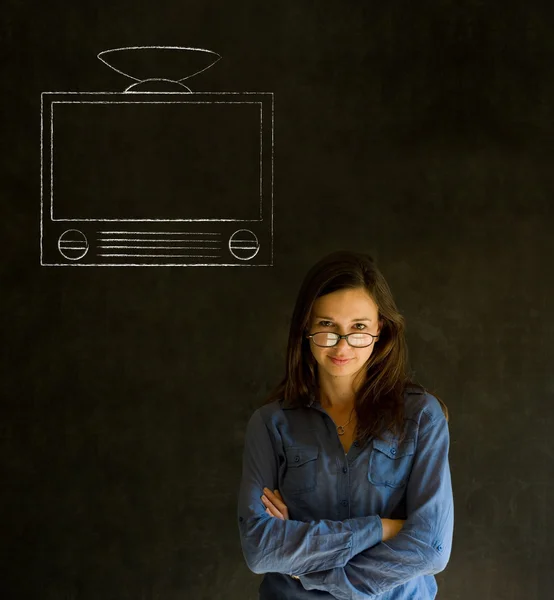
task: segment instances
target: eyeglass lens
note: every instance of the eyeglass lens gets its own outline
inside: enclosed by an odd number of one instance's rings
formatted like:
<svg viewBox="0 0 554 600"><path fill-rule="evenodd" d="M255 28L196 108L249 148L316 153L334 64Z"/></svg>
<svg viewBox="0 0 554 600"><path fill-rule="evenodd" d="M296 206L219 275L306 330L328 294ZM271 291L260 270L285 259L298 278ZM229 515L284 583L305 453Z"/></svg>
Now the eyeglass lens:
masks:
<svg viewBox="0 0 554 600"><path fill-rule="evenodd" d="M327 347L336 345L339 337L337 334L330 332L321 332L313 334L313 339L316 345ZM370 345L373 339L371 335L363 333L354 334L349 334L347 339L351 346L363 347Z"/></svg>

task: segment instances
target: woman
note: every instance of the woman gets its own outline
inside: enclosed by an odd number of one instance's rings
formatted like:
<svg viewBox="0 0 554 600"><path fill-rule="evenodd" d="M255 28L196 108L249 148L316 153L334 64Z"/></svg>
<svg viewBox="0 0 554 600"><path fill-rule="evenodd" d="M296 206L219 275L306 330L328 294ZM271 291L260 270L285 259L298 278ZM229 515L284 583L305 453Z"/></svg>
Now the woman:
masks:
<svg viewBox="0 0 554 600"><path fill-rule="evenodd" d="M404 320L396 306L387 283L370 256L341 250L324 257L309 271L301 287L290 326L285 377L263 406L255 411L247 425L238 508L240 538L245 559L252 572L266 574L260 586L259 600L333 598L341 600L378 598L389 600L430 600L436 597L437 585L433 574L444 569L450 557L453 528L453 501L448 457L449 439L446 405L408 378Z"/></svg>

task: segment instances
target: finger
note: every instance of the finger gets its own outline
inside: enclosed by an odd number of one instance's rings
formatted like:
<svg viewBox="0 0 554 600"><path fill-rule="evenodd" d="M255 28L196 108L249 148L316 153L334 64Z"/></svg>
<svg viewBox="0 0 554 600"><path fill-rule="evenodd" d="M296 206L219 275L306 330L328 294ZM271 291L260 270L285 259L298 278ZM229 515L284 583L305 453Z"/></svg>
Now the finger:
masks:
<svg viewBox="0 0 554 600"><path fill-rule="evenodd" d="M262 495L262 501L266 507L266 513L269 509L269 513L273 516L275 516L283 520L285 520L283 515L277 506L272 502L264 495L263 497Z"/></svg>
<svg viewBox="0 0 554 600"><path fill-rule="evenodd" d="M277 489L273 491L275 495L278 499L280 503L279 506L281 511L286 519L288 519L288 508L284 501L280 492Z"/></svg>
<svg viewBox="0 0 554 600"><path fill-rule="evenodd" d="M270 508L268 507L266 510L267 513L276 518L278 518L282 520L285 520L284 516L274 507Z"/></svg>
<svg viewBox="0 0 554 600"><path fill-rule="evenodd" d="M281 518L281 520L285 520L285 519L278 516L279 515L274 515L267 507L265 512L271 516L271 517L276 518Z"/></svg>
<svg viewBox="0 0 554 600"><path fill-rule="evenodd" d="M282 511L287 509L287 508L281 497L276 495L272 492L269 490L265 491L264 489L265 493L265 496L278 508Z"/></svg>
<svg viewBox="0 0 554 600"><path fill-rule="evenodd" d="M264 496L273 504L276 509L280 511L284 520L289 520L288 508L282 499L278 490L274 491L279 495L277 495L267 488L264 488Z"/></svg>

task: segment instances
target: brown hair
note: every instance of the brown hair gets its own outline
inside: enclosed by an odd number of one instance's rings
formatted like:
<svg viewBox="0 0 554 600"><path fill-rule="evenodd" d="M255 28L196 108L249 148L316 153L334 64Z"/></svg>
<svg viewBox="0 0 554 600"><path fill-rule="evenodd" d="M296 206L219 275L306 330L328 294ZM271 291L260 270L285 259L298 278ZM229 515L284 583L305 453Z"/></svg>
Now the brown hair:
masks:
<svg viewBox="0 0 554 600"><path fill-rule="evenodd" d="M404 426L404 393L406 387L415 387L422 393L428 391L421 385L413 381L407 373L408 353L405 338L405 321L394 301L391 290L372 257L366 254L344 250L331 253L321 259L308 271L299 290L291 321L287 347L285 376L267 397L265 404L282 398L286 407L306 406L318 391L317 364L311 352L306 336L313 305L317 298L341 289L352 288L365 288L378 307L379 319L383 321L377 344L366 364L365 378L356 394L355 405L358 422L356 434L362 443L370 436L380 436L387 428L401 436ZM448 420L448 409L442 400L433 394L440 403Z"/></svg>

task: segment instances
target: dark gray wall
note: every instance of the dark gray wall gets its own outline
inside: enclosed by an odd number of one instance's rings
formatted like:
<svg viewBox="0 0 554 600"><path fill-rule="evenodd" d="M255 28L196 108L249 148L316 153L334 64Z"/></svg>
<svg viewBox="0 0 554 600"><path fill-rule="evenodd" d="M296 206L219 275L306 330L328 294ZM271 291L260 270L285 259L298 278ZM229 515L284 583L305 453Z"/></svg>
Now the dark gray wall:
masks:
<svg viewBox="0 0 554 600"><path fill-rule="evenodd" d="M550 365L554 331L552 314L554 74L553 12L533 3L495 7L492 2L174 2L20 2L6 1L0 26L2 91L1 234L2 396L0 426L2 545L0 592L2 598L155 600L255 598L260 579L247 570L240 551L235 509L244 427L252 411L281 376L288 324L298 287L306 269L323 254L341 247L368 252L376 257L407 320L412 365L419 380L442 397L451 410L451 459L456 505L455 541L450 565L439 577L441 599L527 600L548 598L554 585L553 382ZM192 45L218 51L224 59L195 80L195 89L275 92L275 264L273 268L58 269L39 267L40 93L47 90L87 91L122 90L126 81L95 58L99 51L123 45Z"/></svg>

